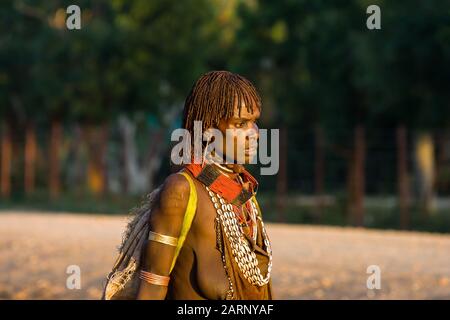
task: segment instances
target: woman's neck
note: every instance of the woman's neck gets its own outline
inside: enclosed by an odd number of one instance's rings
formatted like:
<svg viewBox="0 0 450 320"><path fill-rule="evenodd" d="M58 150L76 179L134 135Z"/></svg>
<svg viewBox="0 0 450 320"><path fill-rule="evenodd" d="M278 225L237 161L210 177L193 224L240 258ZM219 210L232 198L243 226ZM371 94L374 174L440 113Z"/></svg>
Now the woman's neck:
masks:
<svg viewBox="0 0 450 320"><path fill-rule="evenodd" d="M218 169L221 173L238 182L242 185L244 189L248 190L249 186L249 182L244 182L240 176L240 174L244 168L242 165L238 164L220 164L214 163L214 164Z"/></svg>
<svg viewBox="0 0 450 320"><path fill-rule="evenodd" d="M222 173L233 179L236 179L243 170L244 169L242 165L238 164L222 163L217 162L217 161L214 157L214 155L209 156L211 157L207 157L207 162L214 164L217 169ZM223 160L223 155L222 157L218 157Z"/></svg>

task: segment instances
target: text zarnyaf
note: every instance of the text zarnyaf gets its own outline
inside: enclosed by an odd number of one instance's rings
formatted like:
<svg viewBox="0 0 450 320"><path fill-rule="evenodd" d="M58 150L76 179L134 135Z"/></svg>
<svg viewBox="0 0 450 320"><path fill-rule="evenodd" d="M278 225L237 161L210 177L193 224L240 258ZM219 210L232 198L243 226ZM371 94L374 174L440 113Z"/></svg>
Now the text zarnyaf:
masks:
<svg viewBox="0 0 450 320"><path fill-rule="evenodd" d="M235 305L221 305L221 309L212 309L212 307L200 306L193 307L186 305L178 307L177 314L182 315L203 315L205 318L209 316L212 311L216 313L227 314L227 315L232 314L236 315L241 314L255 315L270 314L273 309L273 305L243 305L239 304Z"/></svg>

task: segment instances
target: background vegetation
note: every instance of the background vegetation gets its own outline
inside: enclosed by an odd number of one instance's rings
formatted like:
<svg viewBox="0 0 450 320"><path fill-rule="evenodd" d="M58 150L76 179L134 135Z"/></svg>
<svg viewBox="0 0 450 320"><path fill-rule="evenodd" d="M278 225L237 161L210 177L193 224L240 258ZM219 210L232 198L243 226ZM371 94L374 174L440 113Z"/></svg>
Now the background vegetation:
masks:
<svg viewBox="0 0 450 320"><path fill-rule="evenodd" d="M180 114L186 96L195 80L207 70L224 69L240 73L255 83L263 98L262 128L280 128L280 170L277 176L260 176L260 197L268 220L298 223L317 223L450 232L450 5L450 1L284 0L280 1L256 0L126 0L77 1L82 13L82 30L67 30L65 9L74 1L12 1L0 2L0 208L37 208L42 210L124 213L134 206L141 196L159 184L170 171L170 131L181 125ZM372 4L380 5L382 15L382 30L368 30L366 8Z"/></svg>

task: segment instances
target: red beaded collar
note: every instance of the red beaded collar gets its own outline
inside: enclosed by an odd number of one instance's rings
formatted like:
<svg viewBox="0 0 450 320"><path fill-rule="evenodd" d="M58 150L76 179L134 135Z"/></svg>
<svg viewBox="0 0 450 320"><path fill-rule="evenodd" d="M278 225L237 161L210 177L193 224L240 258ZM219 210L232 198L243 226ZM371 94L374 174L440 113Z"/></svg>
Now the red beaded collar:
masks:
<svg viewBox="0 0 450 320"><path fill-rule="evenodd" d="M235 181L224 174L213 164L207 164L202 167L200 164L189 164L184 167L190 171L195 178L211 189L211 190L220 195L228 202L235 205L241 205L247 202L257 191L258 183L256 180L247 170L243 169L240 174L244 183L249 182L249 190L245 189L241 184Z"/></svg>

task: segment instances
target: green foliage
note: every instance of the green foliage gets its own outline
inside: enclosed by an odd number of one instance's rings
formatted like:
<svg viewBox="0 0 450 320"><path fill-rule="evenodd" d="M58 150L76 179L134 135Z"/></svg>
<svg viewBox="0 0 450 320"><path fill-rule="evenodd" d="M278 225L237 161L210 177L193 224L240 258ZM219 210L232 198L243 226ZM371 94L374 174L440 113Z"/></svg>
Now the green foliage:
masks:
<svg viewBox="0 0 450 320"><path fill-rule="evenodd" d="M345 147L353 141L351 135L356 124L361 123L366 127L368 151L375 148L371 141L381 141L389 154L395 154L395 136L384 135L385 129L403 123L410 129L450 128L450 1L324 0L185 0L88 0L76 1L82 10L82 30L68 30L65 26L65 8L73 2L66 0L13 0L0 2L0 117L17 125L19 133L27 121L37 122L43 128L53 117L69 122L101 123L116 119L119 114L144 115L153 127L160 125L165 111L175 105L181 106L191 86L201 73L214 69L227 69L240 73L255 82L263 97L262 127L289 128L289 185L300 186L300 174L312 176L314 171L313 125L320 124L325 131L327 146ZM343 185L345 174L338 172L346 160L333 149L327 153L327 176ZM366 29L366 7L374 3L381 7L382 30ZM383 164L383 171L395 172L395 158L387 158ZM389 181L381 187L392 192L396 182ZM266 187L274 184L275 177L268 177ZM372 154L367 157L368 168L373 168L370 164Z"/></svg>
<svg viewBox="0 0 450 320"><path fill-rule="evenodd" d="M147 111L157 115L168 106L182 102L194 80L203 72L215 68L226 68L242 73L259 84L270 118L292 125L302 122L306 125L319 122L327 127L348 128L359 122L368 124L381 122L393 124L401 122L418 127L448 126L450 117L448 112L450 53L449 1L331 1L261 1L154 0L81 1L77 3L82 9L82 30L68 30L65 26L65 9L71 1L6 1L1 4L0 41L0 110L18 117L22 115L31 118L48 116L99 122L107 120L121 112ZM382 10L382 30L370 31L365 27L366 9L369 4L379 4Z"/></svg>
<svg viewBox="0 0 450 320"><path fill-rule="evenodd" d="M376 126L385 125L393 126L401 122L418 128L447 127L450 120L448 103L449 71L450 1L367 1L363 0L343 1L272 1L262 0L251 6L243 4L240 8L243 24L240 29L236 48L242 58L234 60L234 67L253 77L263 87L271 108L277 111L276 121L281 120L293 126L299 124L322 123L325 128L333 128L332 135L342 128L348 129L359 123ZM366 7L375 3L381 7L382 29L370 31L366 27Z"/></svg>
<svg viewBox="0 0 450 320"><path fill-rule="evenodd" d="M132 113L136 111L152 112L157 115L169 105L182 102L196 77L208 69L207 63L211 50L216 50L219 39L218 13L210 2L205 0L175 1L147 1L143 0L123 1L82 1L77 3L82 9L82 30L68 30L65 25L66 14L65 9L71 1L15 1L1 4L0 63L0 98L2 111L16 115L23 114L32 119L39 114L45 118L57 118L95 122L102 122L115 117L120 113Z"/></svg>

